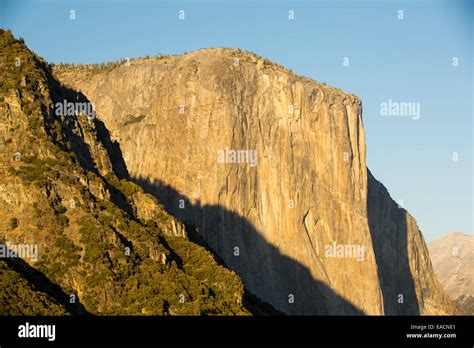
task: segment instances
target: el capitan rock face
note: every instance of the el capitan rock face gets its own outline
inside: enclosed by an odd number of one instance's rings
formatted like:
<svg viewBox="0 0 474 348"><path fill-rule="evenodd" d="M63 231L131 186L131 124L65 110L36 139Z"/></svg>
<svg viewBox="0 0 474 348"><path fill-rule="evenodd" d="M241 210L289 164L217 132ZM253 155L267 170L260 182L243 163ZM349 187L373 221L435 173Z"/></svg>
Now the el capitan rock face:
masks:
<svg viewBox="0 0 474 348"><path fill-rule="evenodd" d="M361 102L357 97L294 74L252 54L224 49L208 49L181 56L134 60L128 65L92 74L87 68L58 67L54 73L62 82L82 92L94 105L98 115L119 143L130 175L147 190L157 196L169 211L182 222L192 225L229 268L238 273L250 291L279 310L290 314L451 314L455 309L434 277L423 238L413 218L393 201L384 187L373 178L366 168L366 154ZM221 153L244 149L237 157L226 157L223 164Z"/></svg>

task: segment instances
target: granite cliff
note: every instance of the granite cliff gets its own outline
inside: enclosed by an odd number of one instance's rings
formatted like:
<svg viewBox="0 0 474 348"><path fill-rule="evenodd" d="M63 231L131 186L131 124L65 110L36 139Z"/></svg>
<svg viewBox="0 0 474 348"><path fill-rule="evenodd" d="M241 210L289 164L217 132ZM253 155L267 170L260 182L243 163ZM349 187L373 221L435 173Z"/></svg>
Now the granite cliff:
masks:
<svg viewBox="0 0 474 348"><path fill-rule="evenodd" d="M228 49L207 49L180 56L163 56L147 59L138 59L111 66L58 66L53 69L55 77L68 87L78 91L93 104L98 116L119 146L132 180L163 203L167 211L186 226L190 237L213 250L225 265L236 272L250 292L287 314L452 314L456 310L434 275L424 240L414 218L392 200L385 187L374 178L366 167L366 149L361 100L355 96L300 76L251 53Z"/></svg>

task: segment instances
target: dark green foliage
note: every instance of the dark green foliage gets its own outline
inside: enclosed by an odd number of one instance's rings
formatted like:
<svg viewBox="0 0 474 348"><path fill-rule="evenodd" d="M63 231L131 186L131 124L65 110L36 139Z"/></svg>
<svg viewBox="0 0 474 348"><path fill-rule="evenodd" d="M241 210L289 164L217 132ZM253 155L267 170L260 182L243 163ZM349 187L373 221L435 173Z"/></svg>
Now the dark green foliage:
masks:
<svg viewBox="0 0 474 348"><path fill-rule="evenodd" d="M61 204L63 203L57 202L55 204L54 202L53 209L54 209L56 213L61 214L65 213L68 210Z"/></svg>
<svg viewBox="0 0 474 348"><path fill-rule="evenodd" d="M80 254L82 248L74 244L74 242L65 236L58 236L51 248L48 248L41 253L41 257L35 266L54 280L57 281L63 278L67 273L71 271L71 268L77 266L81 257Z"/></svg>
<svg viewBox="0 0 474 348"><path fill-rule="evenodd" d="M33 206L35 213L35 217L40 218L42 215L42 210L39 206L38 202L35 202L34 201Z"/></svg>
<svg viewBox="0 0 474 348"><path fill-rule="evenodd" d="M109 184L110 185L114 187L123 194L124 197L128 199L129 198L135 193L141 190L141 188L135 184L127 180L123 179L121 180L116 177L118 176L112 175L108 175L107 174L106 179Z"/></svg>
<svg viewBox="0 0 474 348"><path fill-rule="evenodd" d="M81 248L76 246L69 238L64 236L59 236L56 240L54 244L57 247L61 249L69 256L82 250Z"/></svg>
<svg viewBox="0 0 474 348"><path fill-rule="evenodd" d="M19 223L17 218L11 218L9 222L9 226L12 231L14 229L17 228Z"/></svg>
<svg viewBox="0 0 474 348"><path fill-rule="evenodd" d="M15 88L21 88L22 83L25 89L28 89L39 96L39 81L45 78L44 68L46 68L46 64L35 55L31 54L27 49L25 43L14 39L13 35L8 31L3 31L0 35L0 62L2 62L2 69L0 69L0 93L5 93Z"/></svg>
<svg viewBox="0 0 474 348"><path fill-rule="evenodd" d="M60 226L64 226L63 227L68 225L69 223L69 219L64 214L60 214L58 218L58 222Z"/></svg>
<svg viewBox="0 0 474 348"><path fill-rule="evenodd" d="M22 160L27 165L21 166L17 174L22 180L29 182L44 181L44 176L49 170L49 168L45 166L45 161L34 157L25 156Z"/></svg>
<svg viewBox="0 0 474 348"><path fill-rule="evenodd" d="M0 260L0 315L63 315L67 314L67 310L54 299L41 291L37 290L35 286L18 273L11 267L7 265L5 261Z"/></svg>
<svg viewBox="0 0 474 348"><path fill-rule="evenodd" d="M143 120L146 116L144 115L132 116L134 115L127 115L126 120L123 124L123 126L126 126L131 124L138 123Z"/></svg>

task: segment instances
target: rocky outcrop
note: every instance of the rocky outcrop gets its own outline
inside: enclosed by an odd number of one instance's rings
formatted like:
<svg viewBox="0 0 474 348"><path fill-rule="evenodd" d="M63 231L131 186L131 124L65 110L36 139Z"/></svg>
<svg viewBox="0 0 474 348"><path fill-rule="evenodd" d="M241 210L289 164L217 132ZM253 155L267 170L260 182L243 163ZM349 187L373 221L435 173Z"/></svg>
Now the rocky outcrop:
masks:
<svg viewBox="0 0 474 348"><path fill-rule="evenodd" d="M474 315L474 237L460 232L455 232L447 235L429 243L428 247L434 270L438 276L444 289L450 297L458 306L462 314L469 315Z"/></svg>
<svg viewBox="0 0 474 348"><path fill-rule="evenodd" d="M141 191L131 194L131 202L134 209L134 212L138 218L147 221L159 221L162 226L162 231L169 236L187 238L186 230L184 225L164 212L163 208L154 197Z"/></svg>
<svg viewBox="0 0 474 348"><path fill-rule="evenodd" d="M144 188L155 195L176 218L194 228L229 267L239 274L250 291L279 310L289 314L450 314L454 310L434 277L422 236L413 218L406 212L398 209L384 188L369 175L366 166L366 154L361 101L355 96L299 76L250 53L225 49L209 49L181 56L134 60L128 64L93 74L86 68L57 68L54 73L64 83L80 91L93 102L98 114L120 146L130 175Z"/></svg>

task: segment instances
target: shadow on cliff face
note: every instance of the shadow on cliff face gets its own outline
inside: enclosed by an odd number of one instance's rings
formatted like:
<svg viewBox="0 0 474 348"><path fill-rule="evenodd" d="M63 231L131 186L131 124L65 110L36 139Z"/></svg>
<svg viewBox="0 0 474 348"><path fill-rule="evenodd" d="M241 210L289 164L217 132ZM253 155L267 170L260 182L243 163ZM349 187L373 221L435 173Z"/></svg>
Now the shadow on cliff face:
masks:
<svg viewBox="0 0 474 348"><path fill-rule="evenodd" d="M90 123L96 133L96 138L94 139L101 148L105 155L110 159L111 169L119 179L127 178L129 174L118 142L111 140L110 133L103 122L97 117L89 119L89 122L79 122L78 117L69 115L64 117L62 121L62 126L61 135L66 139L54 139L55 144L65 152L72 151L75 155L81 167L94 173L103 179L105 186L111 194L110 199L123 210L132 213L132 208L125 197L113 186L109 184L107 178L101 175L99 168L100 163L97 163L98 158L95 158L84 138L84 127L89 127L86 123ZM84 105L92 105L84 94L59 84L51 75L48 75L49 81L51 88L51 96L54 106L57 103L78 103ZM54 112L53 113L44 111L44 114L48 114L53 118L45 121L45 127L50 135L53 135L53 130L54 126L53 121L55 116L51 116ZM69 142L71 146L70 150L64 145Z"/></svg>
<svg viewBox="0 0 474 348"><path fill-rule="evenodd" d="M367 209L369 227L377 264L378 275L383 297L385 315L419 315L420 311L413 278L409 265L408 248L408 231L406 219L406 210L398 206L396 202L391 198L386 188L374 178L368 169L368 186Z"/></svg>
<svg viewBox="0 0 474 348"><path fill-rule="evenodd" d="M90 122L94 124L97 135L96 141L101 144L103 148L110 160L114 172L120 179L128 177L128 171L118 142L111 140L110 132L99 118L95 117ZM71 142L75 153L82 167L94 172L99 175L98 169L94 166L95 161L87 146L81 134L79 135L73 131L77 118L70 115L65 117L65 124L68 129L65 129L66 135ZM50 84L52 87L52 93L51 97L54 104L59 103L76 103L84 105L92 105L89 99L81 92L76 91L60 84L50 76ZM58 146L63 146L60 142Z"/></svg>
<svg viewBox="0 0 474 348"><path fill-rule="evenodd" d="M285 314L298 315L363 315L364 313L323 283L314 279L309 270L298 262L284 255L274 246L268 243L261 234L247 219L218 205L201 205L199 201L194 204L172 187L158 180L153 181L136 177L130 179L138 184L147 192L153 195L164 205L166 210L180 221L186 225L188 235L191 240L214 252L216 259L239 275L248 291ZM256 314L263 313L249 305L249 310ZM268 311L262 314L275 314ZM237 246L239 255L235 255Z"/></svg>

